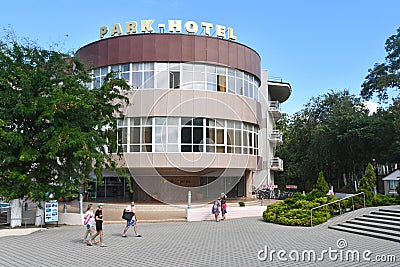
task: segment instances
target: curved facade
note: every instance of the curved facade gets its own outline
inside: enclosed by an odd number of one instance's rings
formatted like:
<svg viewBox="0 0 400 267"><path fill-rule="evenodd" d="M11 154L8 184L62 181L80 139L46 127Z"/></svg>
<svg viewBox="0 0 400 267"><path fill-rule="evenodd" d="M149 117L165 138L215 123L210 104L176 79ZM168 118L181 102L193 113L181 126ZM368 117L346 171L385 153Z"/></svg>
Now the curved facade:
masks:
<svg viewBox="0 0 400 267"><path fill-rule="evenodd" d="M273 84L273 99L268 92L267 72L261 72L259 55L253 49L238 43L213 37L179 34L136 34L104 39L87 45L78 50L76 54L92 72L93 80L87 87L92 88L100 87L106 74L113 71L117 77L125 79L132 89L128 92L129 104L125 110L125 117L118 119L117 140L123 157L119 159L119 167L128 170L140 190L135 191L133 198L137 200L150 199L150 195L156 195L164 201L177 201L186 199L188 188L202 196L197 198L213 199L222 191L233 197L249 196L253 187L257 187L261 183L273 183L270 164L276 144L268 137L273 130L273 125L277 118L276 111L271 111L270 104L275 101L284 102L290 94L290 87ZM127 197L125 182L116 192L107 194L107 189L98 188L98 197ZM114 174L105 172L106 179L118 183Z"/></svg>

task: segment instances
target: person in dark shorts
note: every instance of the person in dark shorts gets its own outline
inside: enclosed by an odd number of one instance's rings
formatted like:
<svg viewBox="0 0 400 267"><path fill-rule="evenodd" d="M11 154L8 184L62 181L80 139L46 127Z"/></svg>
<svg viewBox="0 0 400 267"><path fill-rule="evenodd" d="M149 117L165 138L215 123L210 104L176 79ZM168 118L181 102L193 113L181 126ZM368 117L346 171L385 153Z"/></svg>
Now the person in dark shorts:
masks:
<svg viewBox="0 0 400 267"><path fill-rule="evenodd" d="M98 208L95 213L96 232L96 233L92 238L92 242L96 243L94 241L97 236L100 236L100 245L101 247L105 247L106 246L103 241L103 208L104 204L103 203L99 203L98 206Z"/></svg>
<svg viewBox="0 0 400 267"><path fill-rule="evenodd" d="M226 220L225 214L227 213L227 205L226 200L227 202L227 197L225 193L221 193L221 209L222 219L220 220Z"/></svg>
<svg viewBox="0 0 400 267"><path fill-rule="evenodd" d="M131 217L130 219L127 219L127 223L126 226L123 231L122 236L123 237L127 237L126 234L130 226L134 226L133 227L136 237L141 237L141 235L137 232L137 228L136 223L137 223L136 216L136 210L134 201L132 201L131 204L126 207L124 211L125 213L129 213Z"/></svg>

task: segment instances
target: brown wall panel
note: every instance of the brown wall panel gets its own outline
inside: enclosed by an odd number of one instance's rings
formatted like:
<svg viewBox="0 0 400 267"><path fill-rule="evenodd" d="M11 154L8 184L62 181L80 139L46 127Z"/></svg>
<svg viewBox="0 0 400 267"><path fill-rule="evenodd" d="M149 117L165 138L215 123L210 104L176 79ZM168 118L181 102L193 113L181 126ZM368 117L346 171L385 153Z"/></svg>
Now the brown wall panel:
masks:
<svg viewBox="0 0 400 267"><path fill-rule="evenodd" d="M261 73L260 57L254 50L244 45L228 40L205 36L182 34L134 34L104 39L89 44L81 48L77 51L76 56L80 58L86 63L89 68L93 68L130 62L167 62L190 62L194 61L203 62L208 62L227 66L251 73L260 79Z"/></svg>
<svg viewBox="0 0 400 267"><path fill-rule="evenodd" d="M218 48L219 53L218 54L218 62L221 64L228 66L229 64L229 43L227 42L218 42L219 47Z"/></svg>
<svg viewBox="0 0 400 267"><path fill-rule="evenodd" d="M156 53L156 47L155 45L156 41L153 34L146 34L144 35L143 36L143 53L142 60L145 62L149 62L153 61L154 58Z"/></svg>
<svg viewBox="0 0 400 267"><path fill-rule="evenodd" d="M201 61L205 62L207 58L207 46L206 42L202 42L202 38L199 36L194 36L195 45L194 47L195 61Z"/></svg>
<svg viewBox="0 0 400 267"><path fill-rule="evenodd" d="M195 61L195 53L192 52L195 51L195 39L190 35L184 35L182 38L182 57L186 62L190 62Z"/></svg>
<svg viewBox="0 0 400 267"><path fill-rule="evenodd" d="M131 53L130 56L131 54L130 60L131 58L131 62L139 62L143 61L142 56L143 58L143 38L130 38ZM130 35L129 37L131 37Z"/></svg>

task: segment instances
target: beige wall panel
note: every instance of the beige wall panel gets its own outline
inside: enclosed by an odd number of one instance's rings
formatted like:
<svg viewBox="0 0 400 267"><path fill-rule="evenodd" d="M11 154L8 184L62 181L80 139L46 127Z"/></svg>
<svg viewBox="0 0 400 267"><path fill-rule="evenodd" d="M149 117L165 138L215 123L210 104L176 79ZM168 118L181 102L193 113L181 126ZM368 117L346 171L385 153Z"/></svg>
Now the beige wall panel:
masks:
<svg viewBox="0 0 400 267"><path fill-rule="evenodd" d="M180 90L181 92L181 102L180 104L181 108L181 112L182 116L189 117L193 117L194 115L193 111L194 103L195 103L193 99L194 95L194 91L192 90Z"/></svg>
<svg viewBox="0 0 400 267"><path fill-rule="evenodd" d="M154 107L152 113L153 115L158 116L167 116L168 114L168 110L167 112L168 106L168 91L166 90L154 90Z"/></svg>
<svg viewBox="0 0 400 267"><path fill-rule="evenodd" d="M180 90L168 90L167 97L167 112L168 116L172 116L179 117L181 116L181 95Z"/></svg>

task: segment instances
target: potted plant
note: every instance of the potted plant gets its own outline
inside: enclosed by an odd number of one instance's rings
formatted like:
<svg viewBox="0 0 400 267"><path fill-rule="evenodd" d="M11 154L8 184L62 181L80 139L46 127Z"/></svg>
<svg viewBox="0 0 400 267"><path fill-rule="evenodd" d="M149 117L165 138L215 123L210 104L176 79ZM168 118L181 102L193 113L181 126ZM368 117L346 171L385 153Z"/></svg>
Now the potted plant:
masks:
<svg viewBox="0 0 400 267"><path fill-rule="evenodd" d="M244 207L245 206L245 202L242 201L238 202L238 203L240 207Z"/></svg>

